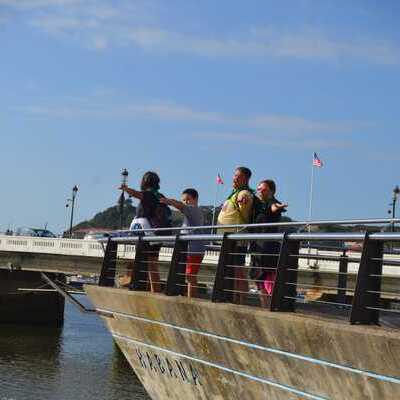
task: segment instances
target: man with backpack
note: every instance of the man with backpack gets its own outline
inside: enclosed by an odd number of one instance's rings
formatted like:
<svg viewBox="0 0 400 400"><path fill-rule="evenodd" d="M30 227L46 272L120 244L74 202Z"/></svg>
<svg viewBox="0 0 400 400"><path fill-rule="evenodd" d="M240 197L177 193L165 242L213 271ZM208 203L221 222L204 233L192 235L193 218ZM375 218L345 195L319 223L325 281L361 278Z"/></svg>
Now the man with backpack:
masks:
<svg viewBox="0 0 400 400"><path fill-rule="evenodd" d="M254 195L249 186L249 182L252 174L249 168L241 166L235 169L232 181L233 190L224 203L222 208L218 216L218 225L232 225L247 224L251 222L253 211L253 201ZM234 270L234 301L240 304L244 303L245 297L248 292L248 282L244 267L247 250L247 244L239 242L236 247L234 256L232 258L232 263ZM236 228L223 228L218 230L224 232L234 232L240 230Z"/></svg>

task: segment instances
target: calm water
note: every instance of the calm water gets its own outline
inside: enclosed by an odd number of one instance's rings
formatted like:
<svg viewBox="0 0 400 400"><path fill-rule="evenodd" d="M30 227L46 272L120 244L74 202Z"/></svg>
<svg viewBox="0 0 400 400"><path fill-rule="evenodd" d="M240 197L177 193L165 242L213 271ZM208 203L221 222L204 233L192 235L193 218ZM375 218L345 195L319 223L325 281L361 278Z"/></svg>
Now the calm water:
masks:
<svg viewBox="0 0 400 400"><path fill-rule="evenodd" d="M54 329L24 326L0 326L0 400L85 400L89 399L126 400L150 400L123 356L115 345L100 319L94 315L84 315L66 303L65 316L65 323L63 329Z"/></svg>

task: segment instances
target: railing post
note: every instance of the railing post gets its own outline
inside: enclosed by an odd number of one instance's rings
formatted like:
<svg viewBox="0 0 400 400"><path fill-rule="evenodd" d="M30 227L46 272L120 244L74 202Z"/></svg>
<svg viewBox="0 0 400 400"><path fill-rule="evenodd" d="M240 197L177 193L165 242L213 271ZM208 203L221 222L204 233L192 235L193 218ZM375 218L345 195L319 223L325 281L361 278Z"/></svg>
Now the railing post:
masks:
<svg viewBox="0 0 400 400"><path fill-rule="evenodd" d="M184 287L186 280L186 262L188 245L188 241L181 240L178 233L175 239L175 243L170 266L166 285L165 294L171 296L175 296L184 293Z"/></svg>
<svg viewBox="0 0 400 400"><path fill-rule="evenodd" d="M145 291L147 290L148 282L145 281L148 280L148 272L147 253L145 253L149 251L149 242L143 241L143 237L139 236L135 246L135 258L133 263L132 272L131 282L129 286L129 290L140 290Z"/></svg>
<svg viewBox="0 0 400 400"><path fill-rule="evenodd" d="M343 252L339 262L338 288L340 288L337 292L337 301L342 303L345 304L346 302L347 277L348 267L348 257L346 253L346 249L343 249Z"/></svg>
<svg viewBox="0 0 400 400"><path fill-rule="evenodd" d="M99 286L113 287L115 282L116 264L118 245L118 243L113 241L110 237L107 242L101 271L99 281Z"/></svg>
<svg viewBox="0 0 400 400"><path fill-rule="evenodd" d="M292 254L296 256L299 254L300 244L298 241L292 241L287 239L287 234L285 233L282 238L281 248L278 261L276 278L271 300L270 311L294 311L295 307L296 287L295 285L288 285L287 282L297 284L298 267L299 261L298 257L292 257Z"/></svg>
<svg viewBox="0 0 400 400"><path fill-rule="evenodd" d="M373 309L369 307L379 307L381 285L383 249L383 242L379 241L371 241L367 232L364 239L361 258L357 277L357 281L353 301L350 319L350 324L379 324L379 310Z"/></svg>
<svg viewBox="0 0 400 400"><path fill-rule="evenodd" d="M234 290L234 268L227 266L232 264L233 259L232 254L236 247L236 242L233 240L229 240L228 233L224 232L223 238L219 256L217 268L214 283L212 297L212 302L232 302L234 293L226 290ZM225 279L227 278L233 278L231 279Z"/></svg>

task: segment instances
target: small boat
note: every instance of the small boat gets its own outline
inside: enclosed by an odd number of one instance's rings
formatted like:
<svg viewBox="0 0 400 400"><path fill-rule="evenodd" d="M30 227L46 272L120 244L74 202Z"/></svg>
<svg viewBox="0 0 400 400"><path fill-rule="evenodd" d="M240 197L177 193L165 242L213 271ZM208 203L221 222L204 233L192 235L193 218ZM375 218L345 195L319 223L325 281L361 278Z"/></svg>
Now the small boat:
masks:
<svg viewBox="0 0 400 400"><path fill-rule="evenodd" d="M90 276L90 277L79 275L75 275L67 277L67 282L68 286L69 286L76 289L83 289L84 284L85 285L91 285L89 284L96 285L98 282L98 277L94 275Z"/></svg>

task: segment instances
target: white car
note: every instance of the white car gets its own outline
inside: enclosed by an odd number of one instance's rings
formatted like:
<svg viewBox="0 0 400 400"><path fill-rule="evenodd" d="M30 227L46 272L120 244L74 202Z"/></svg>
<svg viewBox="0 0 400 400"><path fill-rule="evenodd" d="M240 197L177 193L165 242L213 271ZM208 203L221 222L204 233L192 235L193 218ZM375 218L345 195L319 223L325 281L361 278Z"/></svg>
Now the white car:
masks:
<svg viewBox="0 0 400 400"><path fill-rule="evenodd" d="M94 231L93 232L89 232L85 235L83 239L86 240L98 240L102 239L107 238L110 236L110 233L105 231L104 232Z"/></svg>

